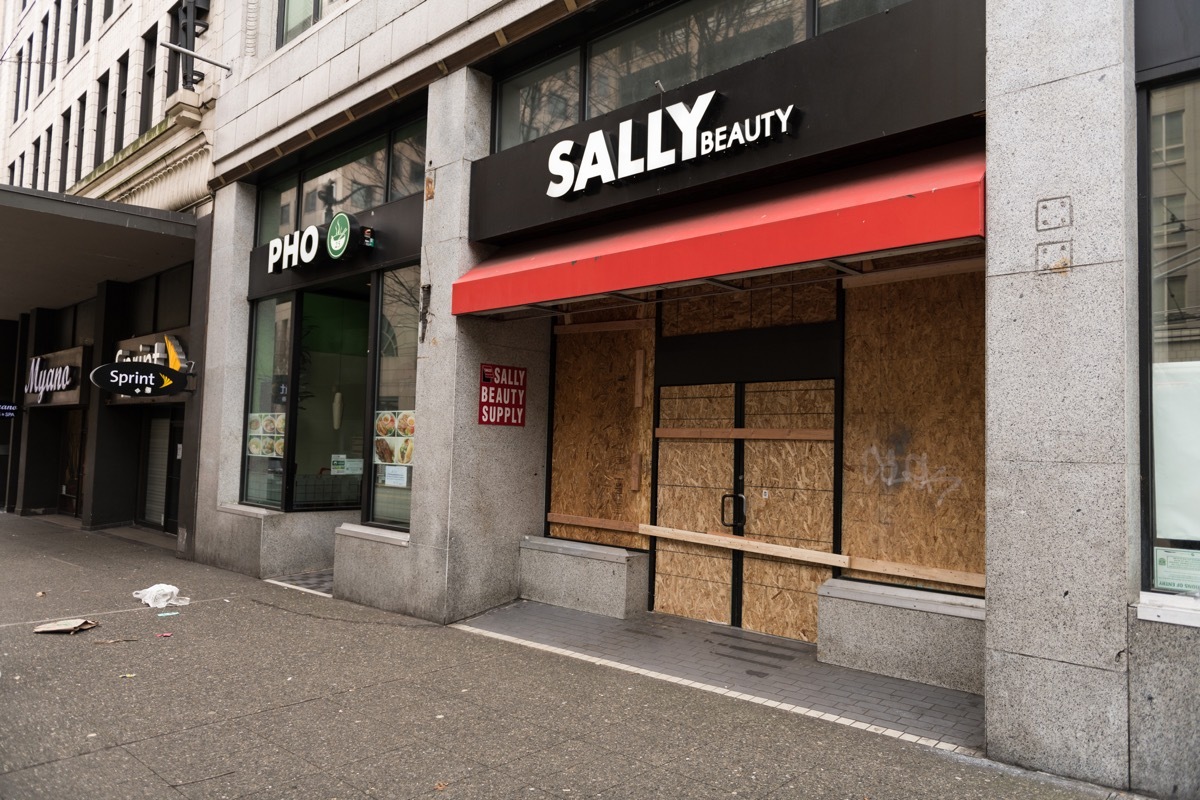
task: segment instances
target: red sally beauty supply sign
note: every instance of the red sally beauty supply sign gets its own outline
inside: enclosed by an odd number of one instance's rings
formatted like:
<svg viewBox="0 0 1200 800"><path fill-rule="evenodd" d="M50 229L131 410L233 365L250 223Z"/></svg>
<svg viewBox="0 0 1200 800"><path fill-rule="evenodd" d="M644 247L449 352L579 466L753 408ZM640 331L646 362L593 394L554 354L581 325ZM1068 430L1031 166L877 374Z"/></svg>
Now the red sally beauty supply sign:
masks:
<svg viewBox="0 0 1200 800"><path fill-rule="evenodd" d="M525 426L527 369L523 368L486 364L481 364L480 373L480 392L479 425Z"/></svg>

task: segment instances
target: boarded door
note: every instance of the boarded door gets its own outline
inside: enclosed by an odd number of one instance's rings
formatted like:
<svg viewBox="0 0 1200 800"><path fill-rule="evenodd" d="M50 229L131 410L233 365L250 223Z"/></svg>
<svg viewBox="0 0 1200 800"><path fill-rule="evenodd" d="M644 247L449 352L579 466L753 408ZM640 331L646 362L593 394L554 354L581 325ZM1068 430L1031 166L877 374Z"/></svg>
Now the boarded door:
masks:
<svg viewBox="0 0 1200 800"><path fill-rule="evenodd" d="M710 533L729 533L771 543L830 552L833 544L833 470L834 382L828 380L665 386L660 389L657 525ZM828 568L659 538L655 564L655 610L811 641L816 641L816 589L831 574Z"/></svg>

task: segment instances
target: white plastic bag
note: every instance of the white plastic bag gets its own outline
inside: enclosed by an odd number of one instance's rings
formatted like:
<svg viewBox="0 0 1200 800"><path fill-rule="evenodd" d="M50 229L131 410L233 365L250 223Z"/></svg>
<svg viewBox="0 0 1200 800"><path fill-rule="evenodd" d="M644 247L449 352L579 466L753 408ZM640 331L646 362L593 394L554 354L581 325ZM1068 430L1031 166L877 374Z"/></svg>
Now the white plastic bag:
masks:
<svg viewBox="0 0 1200 800"><path fill-rule="evenodd" d="M133 592L133 596L153 608L163 608L169 605L183 606L190 604L190 597L180 597L178 587L166 584L156 584L146 589Z"/></svg>

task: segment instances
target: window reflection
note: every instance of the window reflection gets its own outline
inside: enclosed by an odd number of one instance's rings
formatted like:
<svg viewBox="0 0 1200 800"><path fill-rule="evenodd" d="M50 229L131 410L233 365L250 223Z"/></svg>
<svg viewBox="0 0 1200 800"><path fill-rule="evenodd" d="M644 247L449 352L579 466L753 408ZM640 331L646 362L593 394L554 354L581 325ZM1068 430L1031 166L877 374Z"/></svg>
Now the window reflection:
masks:
<svg viewBox="0 0 1200 800"><path fill-rule="evenodd" d="M252 361L244 439L243 499L247 503L281 509L284 472L285 445L292 334L292 303L289 299L267 298L255 304Z"/></svg>
<svg viewBox="0 0 1200 800"><path fill-rule="evenodd" d="M500 149L505 149L573 125L578 121L580 89L579 80L579 55L576 49L566 55L547 62L503 83L500 90Z"/></svg>
<svg viewBox="0 0 1200 800"><path fill-rule="evenodd" d="M380 138L343 153L307 172L301 188L304 206L301 215L300 228L327 223L338 211L352 214L380 205L384 200L387 173L385 140Z"/></svg>
<svg viewBox="0 0 1200 800"><path fill-rule="evenodd" d="M1196 159L1200 137L1196 118L1200 105L1200 81L1151 91L1149 141L1144 144L1150 177L1149 207L1150 303L1153 342L1152 395L1155 542L1153 587L1173 591L1200 591L1200 494L1196 490L1195 476L1200 473L1200 370L1200 194L1200 159Z"/></svg>
<svg viewBox="0 0 1200 800"><path fill-rule="evenodd" d="M372 521L396 525L407 525L410 519L411 499L414 466L420 459L418 428L415 399L420 268L410 267L383 273L381 277L378 361L378 388L374 409L372 468Z"/></svg>
<svg viewBox="0 0 1200 800"><path fill-rule="evenodd" d="M883 13L891 8L901 4L907 0L819 0L817 11L817 33L825 33L871 15Z"/></svg>
<svg viewBox="0 0 1200 800"><path fill-rule="evenodd" d="M806 32L805 13L806 3L801 0L705 0L681 5L626 28L591 45L588 61L588 116L593 117L654 95L658 91L654 82L658 79L666 89L676 88L803 40Z"/></svg>

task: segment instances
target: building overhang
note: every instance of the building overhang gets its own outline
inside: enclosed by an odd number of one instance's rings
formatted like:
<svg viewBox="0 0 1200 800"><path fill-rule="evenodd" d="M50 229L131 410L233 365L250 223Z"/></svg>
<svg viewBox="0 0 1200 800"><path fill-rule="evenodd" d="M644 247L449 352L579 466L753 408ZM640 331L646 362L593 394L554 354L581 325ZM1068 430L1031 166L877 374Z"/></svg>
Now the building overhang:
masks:
<svg viewBox="0 0 1200 800"><path fill-rule="evenodd" d="M194 259L196 219L189 215L9 186L0 186L0 281L0 319L12 320L34 308L61 308L96 296L96 285L104 280L133 281Z"/></svg>

